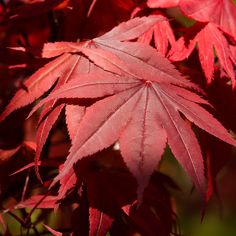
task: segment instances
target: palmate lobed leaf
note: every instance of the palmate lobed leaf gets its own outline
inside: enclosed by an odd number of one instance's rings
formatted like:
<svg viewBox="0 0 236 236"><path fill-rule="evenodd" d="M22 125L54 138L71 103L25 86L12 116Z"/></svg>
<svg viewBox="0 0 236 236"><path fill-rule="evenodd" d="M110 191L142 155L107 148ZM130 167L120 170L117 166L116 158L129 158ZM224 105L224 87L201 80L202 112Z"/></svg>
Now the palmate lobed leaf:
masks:
<svg viewBox="0 0 236 236"><path fill-rule="evenodd" d="M115 65L122 71L121 76L110 75L104 78L98 74L89 74L77 81L73 81L62 87L39 104L39 106L51 99L58 98L68 98L73 97L82 98L88 96L86 91L90 91L90 96L101 97L108 95L112 95L97 102L88 108L78 128L78 133L74 140L63 169L55 179L54 183L64 177L78 160L109 146L119 139L121 149L121 153L127 166L139 182L138 194L140 199L142 193L159 161L167 143L169 144L175 156L191 177L195 184L203 195L205 190L204 169L201 151L197 140L192 130L181 114L201 128L215 136L233 145L236 143L218 121L197 103L207 104L207 102L199 96L186 88L196 88L193 84L183 79L168 61L163 58L152 47L137 43L120 43L116 41L109 41L94 39L96 46L111 51L127 64L126 68L122 68L123 62ZM89 57L95 53L102 53L101 49L84 50L80 50ZM103 61L96 60L97 65L107 69ZM90 81L85 83L82 81Z"/></svg>
<svg viewBox="0 0 236 236"><path fill-rule="evenodd" d="M10 113L17 109L33 102L40 97L58 81L53 91L55 91L61 86L71 80L78 79L80 74L93 72L94 71L99 71L99 68L90 63L88 59L78 54L80 48L82 47L85 49L95 45L88 42L77 43L59 42L53 44L51 43L46 44L42 52L42 56L45 58L49 58L59 56L58 58L47 64L28 79L25 81L25 89L19 90L1 115L0 120L4 120ZM38 124L39 124L36 137L37 141L37 145L35 157L35 168L38 179L42 182L38 169L38 165L41 153L50 131L60 114L64 106L63 104L54 109L55 104L58 103L56 97L55 100L50 102L45 105L41 113ZM152 17L150 18L144 17L142 18L136 18L115 28L103 37L121 37L128 40L134 37L138 37L141 33L149 28L158 21L163 20L158 17ZM120 73L120 70L112 63L107 63L106 58L116 61L119 59L111 53L103 51L103 53L93 54L89 53L92 60L99 60L105 64L107 70L111 70L115 73ZM71 120L67 114L66 116L69 134L71 135ZM74 119L78 119L79 114L76 114Z"/></svg>
<svg viewBox="0 0 236 236"><path fill-rule="evenodd" d="M150 177L160 160L166 144L170 146L174 155L192 179L199 191L204 195L205 191L204 168L200 147L196 138L186 119L194 123L202 129L230 144L236 146L236 143L223 127L212 115L202 108L199 104L208 104L199 95L189 90L199 90L197 86L183 78L168 60L164 58L152 47L140 43L130 42L119 42L136 38L141 34L147 31L148 27L139 27L146 18L138 18L122 24L101 37L82 43L73 44L72 51L68 50L65 42L47 45L52 48L51 52L44 50L48 57L60 55L56 60L66 57L70 58L74 56L83 55L90 60L90 66L95 64L97 69L90 73L78 73L79 77L75 79L71 79L57 88L34 109L35 111L39 106L65 98L101 98L87 109L83 117L79 122L76 134L72 134L73 138L72 145L70 152L59 174L54 180L52 185L59 181L63 182L68 176L73 176L73 166L79 160L110 146L118 140L120 143L121 153L127 166L138 181L138 198L142 200L142 193L148 183ZM49 88L51 84L41 88L41 92L36 93L37 89L29 83L31 89L27 95L31 101L17 102L17 98L21 98L21 94L15 96L7 108L3 118L14 110L31 102L44 91ZM71 67L67 64L62 67L62 77L70 75ZM43 77L40 83L46 83L47 79ZM155 23L152 18L149 28ZM59 44L63 45L62 50L58 50ZM49 78L55 81L54 76ZM159 21L159 17L154 20ZM140 32L136 29L144 30ZM54 61L49 65L54 65ZM50 72L45 74L50 76Z"/></svg>
<svg viewBox="0 0 236 236"><path fill-rule="evenodd" d="M222 32L216 24L212 23L202 24L204 23L198 23L191 28L189 30L185 35L181 37L174 43L172 48L169 53L169 59L172 61L180 61L186 58L191 54L197 44L198 46L198 51L200 62L206 78L208 85L213 81L214 65L214 49L216 53L221 67L226 73L231 80L233 86L231 87L235 87L235 75L233 67L235 63L233 58L234 58L231 51L234 45L230 45L226 38Z"/></svg>

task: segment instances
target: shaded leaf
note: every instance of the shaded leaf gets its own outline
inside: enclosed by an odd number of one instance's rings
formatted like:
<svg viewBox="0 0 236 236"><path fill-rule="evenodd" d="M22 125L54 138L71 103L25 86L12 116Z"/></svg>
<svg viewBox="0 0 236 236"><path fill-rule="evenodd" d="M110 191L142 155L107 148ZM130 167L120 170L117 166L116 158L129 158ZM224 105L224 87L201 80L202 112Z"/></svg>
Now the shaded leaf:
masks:
<svg viewBox="0 0 236 236"><path fill-rule="evenodd" d="M23 201L22 201L15 206L16 209L23 208L34 208L36 205L36 208L54 208L56 204L57 198L56 196L51 196L37 195L33 195L35 196L31 196L30 198Z"/></svg>
<svg viewBox="0 0 236 236"><path fill-rule="evenodd" d="M223 30L229 34L230 34L236 38L236 14L235 16L236 8L236 4L231 0L207 0L203 1L199 0L180 0L179 6L183 13L189 17L201 22L210 22L214 23L219 26Z"/></svg>
<svg viewBox="0 0 236 236"><path fill-rule="evenodd" d="M203 24L199 24L200 27L197 29L198 26L193 26L192 30L197 30L196 35L192 34L186 34L186 37L181 37L172 48L169 54L169 59L175 61L183 60L188 57L195 47L196 43L198 46L198 52L200 60L201 65L207 80L208 84L212 82L213 78L214 66L214 49L215 49L219 62L222 68L226 73L232 82L232 86L235 87L235 74L233 68L233 62L231 58L230 46L227 40L222 33L214 23Z"/></svg>

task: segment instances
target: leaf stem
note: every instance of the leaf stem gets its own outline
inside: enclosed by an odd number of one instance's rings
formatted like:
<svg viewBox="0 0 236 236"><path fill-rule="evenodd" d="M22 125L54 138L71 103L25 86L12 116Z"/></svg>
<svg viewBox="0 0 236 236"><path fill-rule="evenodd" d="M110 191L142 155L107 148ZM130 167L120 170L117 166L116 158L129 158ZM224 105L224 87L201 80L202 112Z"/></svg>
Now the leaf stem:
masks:
<svg viewBox="0 0 236 236"><path fill-rule="evenodd" d="M89 18L92 12L97 1L98 0L92 0L92 2L89 8L87 13L86 18Z"/></svg>

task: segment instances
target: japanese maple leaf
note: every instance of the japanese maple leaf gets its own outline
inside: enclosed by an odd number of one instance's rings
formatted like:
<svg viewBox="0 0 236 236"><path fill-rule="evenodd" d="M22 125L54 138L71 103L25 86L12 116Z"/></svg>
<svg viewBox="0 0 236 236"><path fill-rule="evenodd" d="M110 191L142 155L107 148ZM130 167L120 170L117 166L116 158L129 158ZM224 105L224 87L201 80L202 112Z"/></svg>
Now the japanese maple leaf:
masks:
<svg viewBox="0 0 236 236"><path fill-rule="evenodd" d="M81 73L89 73L93 71L99 71L99 68L90 63L88 59L83 57L77 53L81 47L90 47L90 43L67 43L61 42L63 43L46 44L42 53L42 57L49 58L58 56L57 58L40 69L25 82L26 90L22 89L18 91L5 110L0 119L4 119L13 111L23 106L30 104L40 97L58 81L53 91L55 91L61 86L71 80L78 79ZM39 124L36 137L37 141L37 146L35 158L36 166L36 174L41 181L38 171L38 162L43 147L50 131L54 123L55 123L64 107L64 103L58 106L53 109L58 99L53 100L55 101L51 101L45 105L41 113L38 124ZM136 38L151 27L157 22L163 20L157 16L155 17L150 17L136 18L121 24L106 35L107 37L118 38L124 40L128 40L133 38ZM77 108L76 112L74 110L66 107L66 119L70 136L73 137L74 128L71 121L73 119L81 120L80 119L85 108ZM111 68L107 69L119 74L120 70L116 70L116 68L111 62L110 64ZM112 57L111 53L104 52L102 57ZM96 60L96 56L92 59Z"/></svg>
<svg viewBox="0 0 236 236"><path fill-rule="evenodd" d="M180 0L179 5L180 8L184 14L198 21L203 22L210 22L214 23L219 26L222 30L233 36L236 40L236 4L231 0L207 0L203 1L199 0Z"/></svg>
<svg viewBox="0 0 236 236"><path fill-rule="evenodd" d="M160 19L152 17L136 18L128 22L123 23L104 35L84 44L78 43L71 44L63 43L50 44L50 51L46 45L44 53L45 56L64 54L57 58L61 58L79 53L83 54L97 66L105 71L100 72L80 74L79 79L70 80L52 92L50 96L42 101L38 106L62 98L103 98L86 109L86 112L78 126L77 133L74 137L70 153L59 174L53 181L62 180L72 169L74 164L79 160L111 145L118 140L120 143L121 153L127 166L139 182L138 194L139 199L152 174L160 160L167 142L169 144L176 158L188 173L199 190L203 193L205 188L202 157L200 148L196 138L188 123L185 119L192 121L198 126L213 135L235 146L234 141L220 123L216 120L198 104L207 102L196 94L188 90L197 87L183 79L170 63L152 48L143 44L131 42L119 42L137 38ZM20 92L13 99L3 114L3 118L14 110L30 102L20 97ZM26 93L33 102L35 95ZM16 98L23 99L23 105ZM38 97L40 93L36 89L35 93ZM65 46L58 50L60 45ZM63 69L69 69L65 65ZM85 47L88 43L89 47Z"/></svg>
<svg viewBox="0 0 236 236"><path fill-rule="evenodd" d="M86 112L78 126L78 130L66 161L63 168L55 179L54 183L64 177L71 169L76 162L82 158L110 146L118 140L120 144L120 150L126 164L138 181L139 185L138 193L139 199L152 174L160 160L167 142L171 148L174 155L191 177L198 189L203 193L205 188L202 157L200 148L196 138L185 118L191 121L204 130L232 145L236 145L236 143L218 121L197 103L208 103L196 94L187 89L195 86L193 84L183 79L170 63L152 48L143 44L131 42L119 42L115 40L107 40L107 35L93 40L94 44L98 47L93 49L81 48L81 51L93 61L94 55L102 55L102 50L108 50L123 60L111 61L123 72L121 76L114 74L106 75L97 73L84 75L78 80L70 81L41 102L38 106L55 98L89 98L109 96L88 107ZM97 60L95 63L107 70L103 60Z"/></svg>
<svg viewBox="0 0 236 236"><path fill-rule="evenodd" d="M99 69L95 67L85 58L83 58L79 55L70 55L72 53L78 51L78 44L74 43L57 43L55 44L48 44L44 49L43 53L43 57L52 57L57 56L63 53L69 53L70 57L71 63L68 62L67 66L64 68L68 68L69 72L62 76L64 79L60 78L60 81L54 90L57 90L60 86L68 81L72 78L77 77L81 73L89 73L92 71ZM57 107L50 113L49 113L52 108L56 103L56 99L49 103L44 107L40 117L40 121L47 113L47 116L43 122L39 122L40 125L37 130L37 143L38 143L35 157L36 163L36 172L39 179L40 179L37 166L43 146L52 127L55 122L59 117L60 113L64 106L63 104ZM72 141L76 131L75 127L79 122L84 113L84 108L77 106L66 106L66 120L68 131ZM128 24L123 24L123 31L128 33L128 36L132 35L133 36L135 32L139 34L147 28L151 27L151 25L155 23L153 22L162 20L161 18L157 17L145 22L145 18L140 19L140 18L135 19ZM90 45L86 43L85 47L89 47ZM131 28L135 25L138 29ZM69 182L65 184L68 185ZM114 69L112 65L110 66L113 68ZM132 30L130 33L130 29ZM71 64L73 65L71 68ZM71 120L74 119L74 121Z"/></svg>
<svg viewBox="0 0 236 236"><path fill-rule="evenodd" d="M183 37L179 38L172 48L169 54L169 59L173 61L179 61L184 59L188 57L195 47L196 43L198 46L198 52L200 60L201 65L207 80L208 84L212 82L213 78L214 66L214 49L216 53L220 64L220 65L232 82L232 86L235 87L235 74L233 68L233 59L231 51L231 46L228 42L223 33L216 24L212 23L208 23L206 24L202 23L198 23L192 27Z"/></svg>

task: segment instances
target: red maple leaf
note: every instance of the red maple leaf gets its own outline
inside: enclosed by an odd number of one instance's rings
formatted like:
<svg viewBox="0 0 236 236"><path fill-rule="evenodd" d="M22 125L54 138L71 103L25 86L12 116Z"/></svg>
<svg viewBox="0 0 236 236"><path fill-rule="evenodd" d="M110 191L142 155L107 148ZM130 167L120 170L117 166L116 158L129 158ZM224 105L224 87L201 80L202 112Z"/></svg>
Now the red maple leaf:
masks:
<svg viewBox="0 0 236 236"><path fill-rule="evenodd" d="M79 73L79 79L75 78L63 83L38 105L34 110L43 104L49 104L53 101L65 98L74 98L78 99L93 98L101 99L88 107L79 124L67 159L53 183L63 179L73 170L73 166L81 159L108 147L119 140L120 145L120 151L127 166L138 182L138 197L140 201L144 189L147 185L151 175L158 165L167 142L173 153L182 166L186 170L201 193L205 193L204 167L200 147L188 121L192 122L205 131L228 143L236 146L236 143L219 122L209 113L198 104L209 104L197 94L190 90L194 89L199 90L195 85L182 78L167 59L163 58L156 50L149 46L134 42L119 42L137 38L160 19L153 17L135 18L128 22L123 23L109 32L102 36L84 43L68 43L64 42L46 45L44 55L55 56L64 53L49 65L46 65L46 78L42 74L43 70L36 72L38 80L29 79L27 86L31 91L19 91L8 106L2 116L3 119L14 110L33 101L52 86L58 76L51 76L47 69L55 65L55 61L62 63L69 63L58 69L60 78L67 78L72 64L68 62L73 56L78 59L78 55L82 54L100 69L89 73ZM36 89L37 80L40 86L43 80L51 82L46 85L39 87L42 89Z"/></svg>
<svg viewBox="0 0 236 236"><path fill-rule="evenodd" d="M213 23L196 23L192 28L188 29L187 33L183 36L178 39L174 45L169 53L169 59L173 61L180 61L188 57L193 50L197 43L198 47L198 52L200 60L201 65L207 80L208 84L212 82L213 78L214 66L214 49L216 53L221 67L225 72L232 82L232 86L235 87L235 75L233 67L234 64L232 52L231 52L233 47L229 43L227 39L217 25Z"/></svg>
<svg viewBox="0 0 236 236"><path fill-rule="evenodd" d="M42 55L45 58L49 58L59 56L54 60L38 70L36 73L26 80L24 85L26 89L19 90L9 104L0 118L2 120L13 111L31 103L41 96L57 82L57 83L53 91L55 91L61 86L71 80L79 78L79 74L88 73L95 71L99 71L99 68L90 62L87 58L83 57L79 54L76 54L82 46L87 47L93 46L89 43L69 43L59 42L54 44L50 43L45 45ZM35 158L36 166L36 174L41 181L38 171L38 162L43 147L47 139L49 133L54 123L55 123L64 107L64 103L54 109L53 108L58 100L56 99L47 103L42 110L39 120L36 138L37 142L37 146ZM102 37L124 40L130 40L139 36L157 22L163 20L157 16L155 17L145 18L147 17L133 19L127 23L122 23L119 28L115 28L111 31ZM75 134L72 134L73 125L71 119L78 119L82 116L78 113L74 115L70 113L69 117L67 111L66 115L66 119L70 136ZM105 58L108 57L112 57L111 53L105 51L102 56ZM110 68L108 69L119 73L115 66L110 63ZM85 108L77 108L82 111ZM93 59L96 60L96 56L95 54ZM108 65L105 60L106 66Z"/></svg>
<svg viewBox="0 0 236 236"><path fill-rule="evenodd" d="M122 76L107 74L92 73L70 82L53 93L37 106L56 98L88 98L101 97L114 94L97 102L88 108L78 127L78 132L64 166L59 175L55 179L54 183L68 173L75 163L80 159L112 145L115 141L119 140L122 155L126 164L138 181L139 185L139 197L160 160L167 142L175 156L191 177L199 190L203 193L205 189L202 158L199 145L192 130L181 114L201 128L221 139L235 145L235 141L229 136L224 128L207 112L198 103L208 103L196 94L186 89L194 87L190 82L183 80L175 69L153 49L143 44L104 40L100 38L93 41L97 47L111 51L126 63L126 69L123 62L119 60L110 62L116 65L121 71ZM90 59L94 59L94 54L102 56L102 49L87 49L81 48L81 52L85 53ZM110 66L106 67L103 60L94 62L107 70Z"/></svg>

